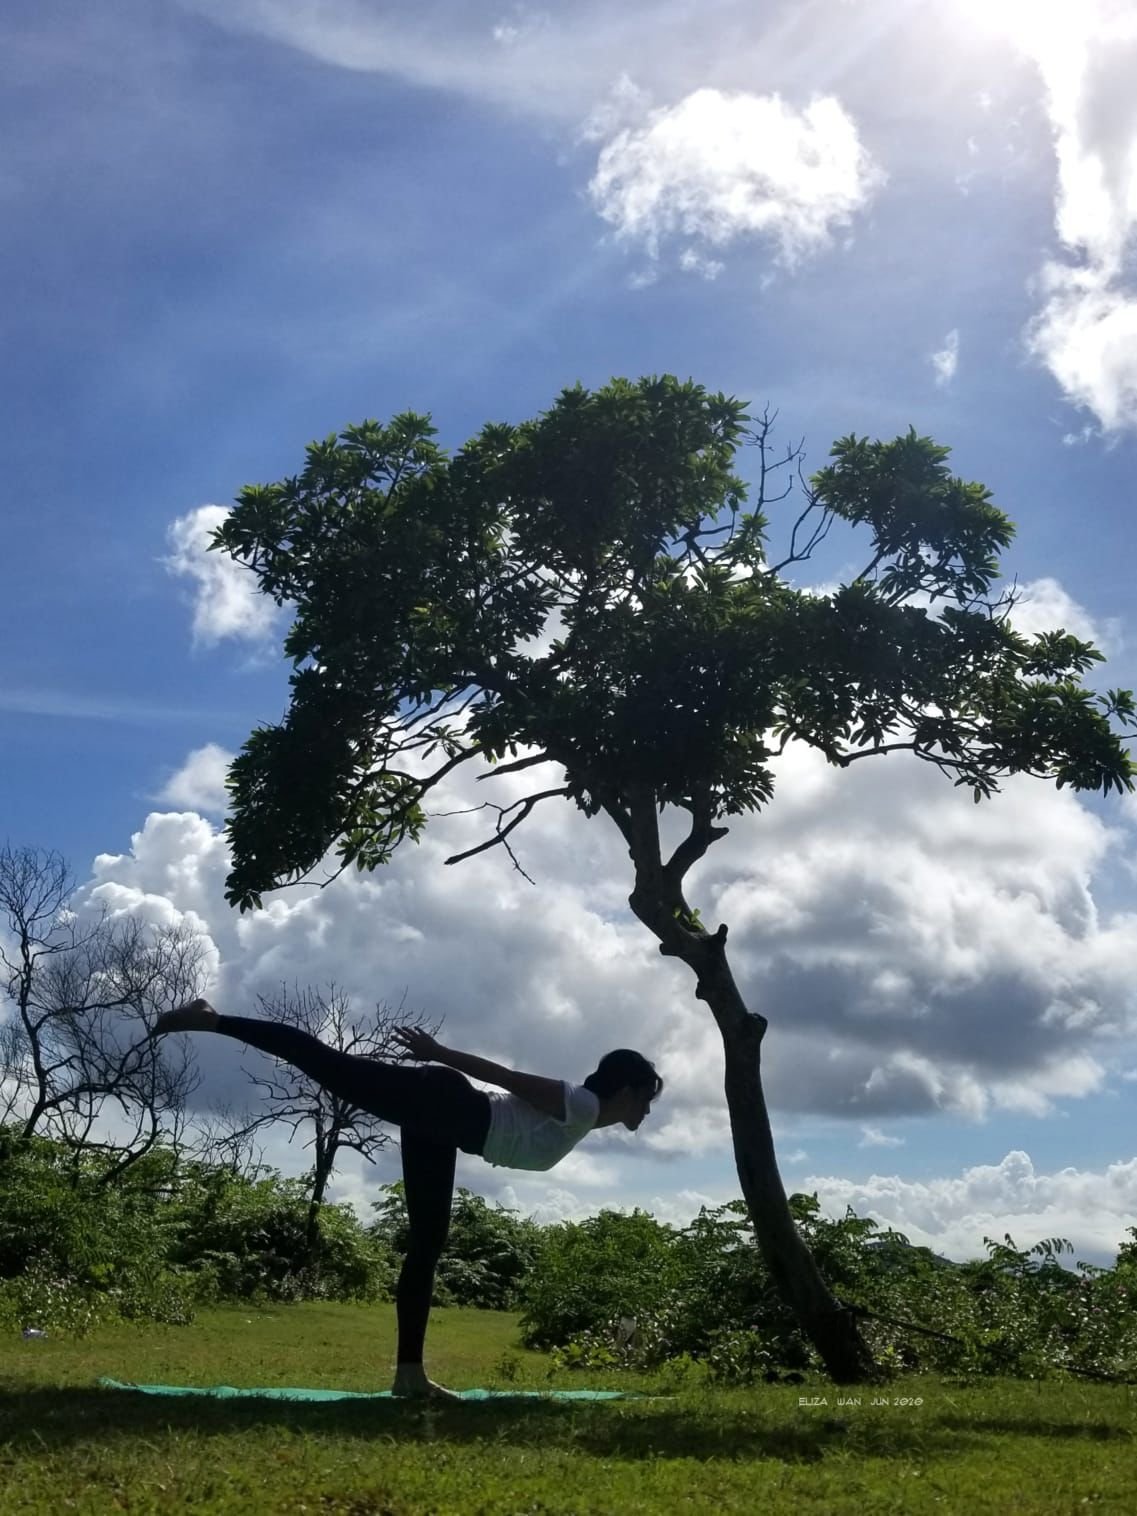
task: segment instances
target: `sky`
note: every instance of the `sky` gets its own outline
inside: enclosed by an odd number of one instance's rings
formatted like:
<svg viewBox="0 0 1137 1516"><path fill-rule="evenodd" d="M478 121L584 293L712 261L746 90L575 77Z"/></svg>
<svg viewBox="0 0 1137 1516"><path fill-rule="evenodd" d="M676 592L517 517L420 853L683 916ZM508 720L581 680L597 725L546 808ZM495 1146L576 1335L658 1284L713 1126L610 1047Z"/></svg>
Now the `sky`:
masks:
<svg viewBox="0 0 1137 1516"><path fill-rule="evenodd" d="M491 420L520 421L547 408L565 385L667 372L778 410L776 441L804 441L808 470L847 432L889 439L911 426L951 448L955 472L984 482L1018 529L1002 567L1024 595L1014 620L1024 632L1064 626L1106 653L1092 687L1137 687L1133 516L1137 429L1137 3L1133 0L792 0L394 6L370 0L9 0L0 17L0 246L5 552L0 681L0 840L64 852L78 881L77 907L186 923L202 936L216 1005L240 1013L283 983L338 984L364 1012L377 1003L444 1019L444 1042L530 1071L579 1081L614 1041L655 1058L667 1088L640 1133L597 1132L549 1175L522 1175L461 1158L458 1181L546 1221L638 1204L675 1223L738 1195L722 1091L722 1048L690 975L632 917L627 852L610 822L546 800L512 838L528 884L500 847L448 869L442 860L487 835L486 814L436 818L380 872L273 895L243 918L225 906L224 768L252 728L285 712L284 621L237 566L204 548L241 486L295 473L307 442L365 418L426 410L452 450ZM763 1071L785 1182L959 1258L981 1254L984 1237L1070 1237L1080 1257L1107 1263L1137 1217L1137 796L1081 796L1021 777L984 805L902 752L839 773L795 745L778 760L773 803L740 819L688 876L687 895L709 926L729 924L729 959L744 998L769 1018ZM247 1099L246 1058L226 1041L198 1038L200 1106ZM821 591L866 565L868 540L834 530L793 581ZM345 1162L333 1192L362 1211L399 1172L393 1147L374 1166ZM432 795L438 812L478 806L487 796L472 762ZM492 781L499 805L560 782L553 765ZM299 1173L308 1156L279 1129L265 1141L265 1161ZM796 510L770 509L771 561L784 557Z"/></svg>

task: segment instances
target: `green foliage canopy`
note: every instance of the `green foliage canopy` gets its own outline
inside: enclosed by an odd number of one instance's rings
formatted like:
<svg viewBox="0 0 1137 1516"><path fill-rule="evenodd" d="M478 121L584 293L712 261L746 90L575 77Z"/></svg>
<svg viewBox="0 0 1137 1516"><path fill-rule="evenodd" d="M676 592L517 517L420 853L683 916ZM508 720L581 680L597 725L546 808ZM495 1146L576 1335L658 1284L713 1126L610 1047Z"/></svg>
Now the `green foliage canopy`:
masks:
<svg viewBox="0 0 1137 1516"><path fill-rule="evenodd" d="M427 416L410 413L349 427L309 447L303 472L272 484L247 486L211 544L251 569L263 591L295 613L283 647L293 665L290 707L283 722L254 730L231 769L231 904L257 907L263 891L305 876L334 845L343 864L373 869L425 826L424 795L460 762L479 754L494 764L523 744L564 765L566 794L589 816L636 784L707 819L759 809L774 793L769 761L792 737L817 747L836 765L905 747L973 790L976 801L998 790L998 777L1022 771L1082 790L1132 789L1133 763L1110 719L1137 726L1131 692L1091 693L1078 680L1103 655L1064 630L1027 638L1010 627L1011 601L985 602L1015 528L983 487L951 476L947 449L911 431L888 443L845 436L803 489L824 530L836 518L870 529L873 556L863 572L828 596L791 588L766 559L769 419L752 430L743 402L667 376L566 389L547 412L520 425L492 423L449 458ZM762 468L754 509L734 465L739 447L758 443ZM536 660L514 650L542 632L553 609L561 610L566 634ZM442 747L448 762L425 778L398 766L399 754ZM466 728L451 726L441 708L463 694Z"/></svg>

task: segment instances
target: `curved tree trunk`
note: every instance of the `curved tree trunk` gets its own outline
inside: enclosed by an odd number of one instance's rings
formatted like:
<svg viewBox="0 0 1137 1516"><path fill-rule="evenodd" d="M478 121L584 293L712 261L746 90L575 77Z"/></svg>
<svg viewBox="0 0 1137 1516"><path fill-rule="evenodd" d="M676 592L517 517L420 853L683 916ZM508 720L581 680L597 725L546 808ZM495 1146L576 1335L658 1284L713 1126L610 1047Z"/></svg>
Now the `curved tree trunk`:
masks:
<svg viewBox="0 0 1137 1516"><path fill-rule="evenodd" d="M733 1005L716 1005L713 991L704 987L701 997L707 999L723 1034L726 1062L725 1085L737 1169L744 1197L762 1255L780 1296L794 1314L802 1330L815 1347L831 1377L839 1384L857 1383L873 1377L876 1367L853 1316L839 1305L820 1274L813 1257L798 1233L778 1169L761 1081L760 1052L766 1021L747 1012L741 1022Z"/></svg>
<svg viewBox="0 0 1137 1516"><path fill-rule="evenodd" d="M636 868L636 887L628 900L633 912L659 939L661 955L680 958L697 974L696 997L708 1003L723 1038L725 1053L725 1087L737 1169L743 1195L763 1258L779 1293L837 1383L857 1383L876 1377L876 1364L852 1314L835 1300L797 1229L779 1173L761 1080L761 1045L767 1024L764 1018L747 1010L725 959L726 925L710 935L693 917L680 889L683 874L726 829L711 827L706 808L697 817L692 835L666 866L661 863L652 794L634 796L630 815L611 805L609 809L625 831Z"/></svg>

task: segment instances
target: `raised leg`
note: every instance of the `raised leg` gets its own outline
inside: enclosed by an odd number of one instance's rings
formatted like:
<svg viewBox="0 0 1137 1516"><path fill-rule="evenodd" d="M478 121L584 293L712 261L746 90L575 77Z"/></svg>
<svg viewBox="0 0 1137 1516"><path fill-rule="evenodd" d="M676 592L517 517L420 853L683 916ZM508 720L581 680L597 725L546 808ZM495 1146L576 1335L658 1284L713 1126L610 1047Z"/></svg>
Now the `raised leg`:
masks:
<svg viewBox="0 0 1137 1516"><path fill-rule="evenodd" d="M299 1069L344 1102L404 1130L413 1129L472 1153L481 1153L489 1123L489 1099L456 1070L436 1065L411 1066L347 1053L328 1046L313 1035L282 1022L220 1014L201 999L159 1018L154 1031L159 1034L177 1031L211 1031L239 1040Z"/></svg>

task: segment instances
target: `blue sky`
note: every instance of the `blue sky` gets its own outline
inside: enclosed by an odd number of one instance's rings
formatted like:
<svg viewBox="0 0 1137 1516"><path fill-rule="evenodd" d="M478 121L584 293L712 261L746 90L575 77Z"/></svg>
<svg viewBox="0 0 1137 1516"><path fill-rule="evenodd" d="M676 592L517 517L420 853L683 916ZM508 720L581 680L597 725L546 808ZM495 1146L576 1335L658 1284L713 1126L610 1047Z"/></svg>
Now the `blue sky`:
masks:
<svg viewBox="0 0 1137 1516"><path fill-rule="evenodd" d="M532 416L569 383L668 371L780 409L780 437L804 437L812 466L847 431L889 438L910 425L952 447L957 472L986 482L1019 529L1004 567L1031 589L1034 621L1092 635L1110 656L1097 684L1137 686L1131 603L1137 367L1137 114L1122 83L1137 64L1133 5L917 4L890 0L473 7L432 0L410 15L362 0L111 0L97 9L15 0L0 19L0 177L6 556L0 696L1 834L66 853L93 899L191 913L217 949L217 996L247 997L285 973L438 1010L455 1043L555 1072L614 1024L662 1048L672 1101L653 1149L610 1142L544 1190L520 1182L509 1197L560 1215L633 1199L664 1211L734 1194L713 1043L689 994L628 912L620 849L598 837L580 859L571 811L532 836L540 890L515 886L505 857L473 864L464 883L421 848L378 879L237 924L222 904L217 774L254 723L281 715L286 687L273 633L238 581L200 553L204 527L244 483L294 472L307 441L363 417L426 409L452 447L490 420ZM1137 944L1132 801L1071 800L1029 782L962 821L943 776L892 769L857 782L864 855L845 857L850 803L790 754L786 806L745 822L697 874L704 917L728 920L748 995L772 1010L768 1085L788 1178L966 1253L985 1231L1071 1235L1103 1257L1137 1215L1131 948ZM980 923L1011 913L951 984L934 980L947 916L963 956L971 897ZM890 971L904 983L887 1038L866 1030L849 1007ZM801 581L823 586L864 565L863 544L834 532ZM922 883L944 831L977 826L943 874L955 883L938 907ZM1099 1008L1050 1043L1052 965L1069 965L1067 1001ZM866 917L839 913L869 864L900 885ZM375 947L373 886L402 911L404 952ZM766 863L769 836L790 855L805 836L819 861L808 884ZM959 1014L965 980L971 1040L925 1032ZM432 950L429 925L454 937L451 978ZM201 1054L216 1093L233 1077L215 1048ZM769 546L782 557L793 517L773 510ZM505 1176L473 1167L466 1181L498 1194ZM831 945L846 932L866 948L854 966ZM344 1175L342 1194L368 1196L372 1172ZM841 855L845 871L826 894L822 863ZM602 910L584 884L607 869ZM911 818L939 817L922 842Z"/></svg>

